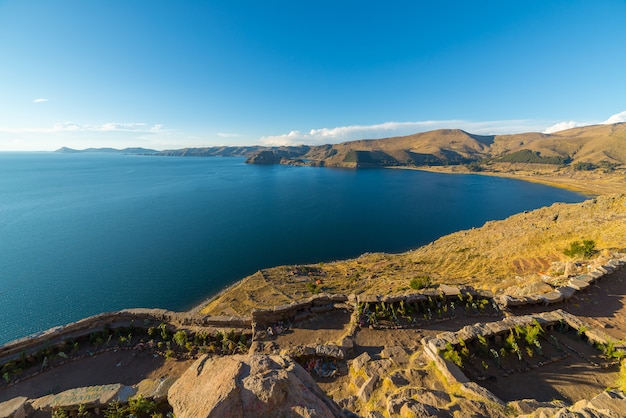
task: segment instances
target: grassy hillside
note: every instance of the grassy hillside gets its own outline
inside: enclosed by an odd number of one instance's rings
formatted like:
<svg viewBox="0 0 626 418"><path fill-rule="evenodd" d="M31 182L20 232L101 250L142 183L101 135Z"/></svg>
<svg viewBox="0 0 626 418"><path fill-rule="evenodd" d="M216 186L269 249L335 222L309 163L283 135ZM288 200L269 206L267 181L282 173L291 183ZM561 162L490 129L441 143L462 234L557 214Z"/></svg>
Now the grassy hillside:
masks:
<svg viewBox="0 0 626 418"><path fill-rule="evenodd" d="M496 136L490 150L491 158L499 158L523 150L534 151L545 157L558 157L571 159L573 163L584 161L598 163L605 161L621 164L626 164L626 123L607 125L595 125L561 131L551 134L542 134L534 133Z"/></svg>
<svg viewBox="0 0 626 418"><path fill-rule="evenodd" d="M289 158L298 164L306 160L307 164L337 167L362 167L401 166L410 167L464 165L473 164L473 169L490 170L490 165L499 163L536 164L554 168L573 167L582 168L581 163L592 163L591 168L613 168L626 165L626 123L609 125L597 125L571 129L551 134L529 133L507 135L485 136L474 135L458 129L444 129L385 139L352 141L339 144L308 147L295 147L287 152L283 149L276 148L272 149L286 159L283 163L289 163Z"/></svg>
<svg viewBox="0 0 626 418"><path fill-rule="evenodd" d="M347 142L330 146L314 147L304 156L305 159L314 160L322 160L325 166L368 166L429 165L461 164L482 159L488 156L488 149L494 137L473 135L458 129L444 129L434 131L419 133L407 136L372 140L361 140ZM360 160L353 157L355 152L359 153Z"/></svg>
<svg viewBox="0 0 626 418"><path fill-rule="evenodd" d="M514 215L504 220L488 222L482 227L450 234L418 249L400 254L368 254L349 260L302 266L282 266L260 271L238 283L205 306L202 312L209 314L248 314L252 308L273 306L309 296L315 292L384 294L413 291L410 283L427 283L466 284L498 292L511 287L538 283L547 275L556 279L568 269L585 269L582 256L570 257L564 254L574 241L592 240L595 244L593 258L615 251L626 252L626 194L600 197L577 204L556 204L530 212Z"/></svg>

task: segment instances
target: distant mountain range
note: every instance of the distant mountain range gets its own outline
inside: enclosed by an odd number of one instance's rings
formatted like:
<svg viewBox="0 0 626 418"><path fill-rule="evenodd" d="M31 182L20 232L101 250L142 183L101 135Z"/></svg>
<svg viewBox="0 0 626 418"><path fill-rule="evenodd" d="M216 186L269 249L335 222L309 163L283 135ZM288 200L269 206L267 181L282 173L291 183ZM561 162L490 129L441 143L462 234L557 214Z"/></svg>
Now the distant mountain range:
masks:
<svg viewBox="0 0 626 418"><path fill-rule="evenodd" d="M136 147L120 149L110 148L89 148L81 150L74 149L66 147L63 147L56 150L55 152L62 153L106 153L129 154L138 154L142 155L149 154L158 154L160 151L155 150Z"/></svg>
<svg viewBox="0 0 626 418"><path fill-rule="evenodd" d="M333 145L280 147L246 146L235 147L225 146L159 151L141 148L127 148L120 150L109 148L93 148L82 150L62 148L56 152L74 153L79 152L111 152L129 154L145 154L171 156L244 156L251 164L280 164L359 168L363 167L410 166L472 165L479 169L481 164L514 163L553 165L572 165L586 169L598 167L614 167L626 164L626 122L608 125L594 125L566 130L550 134L530 133L485 136L472 134L458 129L442 129L405 136L371 140L356 140Z"/></svg>

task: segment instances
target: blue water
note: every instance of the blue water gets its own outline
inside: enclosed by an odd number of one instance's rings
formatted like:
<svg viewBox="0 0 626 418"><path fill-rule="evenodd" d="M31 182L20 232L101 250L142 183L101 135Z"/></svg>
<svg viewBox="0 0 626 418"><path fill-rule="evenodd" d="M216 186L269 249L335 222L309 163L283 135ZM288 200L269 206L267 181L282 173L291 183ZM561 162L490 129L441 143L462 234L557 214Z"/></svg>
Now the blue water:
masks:
<svg viewBox="0 0 626 418"><path fill-rule="evenodd" d="M194 158L108 155L104 154L0 153L0 343L97 313L132 307L159 307L174 310L186 310L231 283L262 268L284 264L307 263L336 260L376 251L397 252L420 246L450 232L480 226L485 222L560 201L577 202L584 198L572 192L514 180L474 175L450 175L404 170L349 170L303 167L247 165L239 158Z"/></svg>

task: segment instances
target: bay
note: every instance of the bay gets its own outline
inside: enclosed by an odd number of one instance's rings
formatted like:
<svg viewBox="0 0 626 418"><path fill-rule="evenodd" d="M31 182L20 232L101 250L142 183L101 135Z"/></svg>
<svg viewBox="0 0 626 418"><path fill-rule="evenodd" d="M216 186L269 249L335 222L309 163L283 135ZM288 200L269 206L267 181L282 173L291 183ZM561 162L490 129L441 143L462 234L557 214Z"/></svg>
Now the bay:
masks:
<svg viewBox="0 0 626 418"><path fill-rule="evenodd" d="M585 197L569 191L521 181L478 175L450 175L408 170L351 170L305 167L247 165L242 158L137 156L106 154L0 153L0 344L97 313L135 307L155 307L185 311L231 283L263 268L284 264L325 262L357 256L366 252L400 252L422 245L449 233L557 202L580 202Z"/></svg>

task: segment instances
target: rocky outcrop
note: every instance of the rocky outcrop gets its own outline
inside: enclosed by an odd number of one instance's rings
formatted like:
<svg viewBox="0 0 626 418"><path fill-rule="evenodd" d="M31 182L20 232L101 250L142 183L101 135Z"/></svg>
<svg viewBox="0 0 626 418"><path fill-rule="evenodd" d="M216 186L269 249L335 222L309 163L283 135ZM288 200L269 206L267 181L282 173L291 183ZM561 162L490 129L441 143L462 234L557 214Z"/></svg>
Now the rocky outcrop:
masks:
<svg viewBox="0 0 626 418"><path fill-rule="evenodd" d="M26 417L30 410L30 405L26 402L29 400L25 397L18 397L4 402L0 402L0 418L22 418Z"/></svg>
<svg viewBox="0 0 626 418"><path fill-rule="evenodd" d="M514 410L523 413L517 416L522 418L566 418L570 417L591 418L616 418L623 417L626 410L626 396L620 391L606 390L590 400L582 400L571 406L564 406L560 405L556 402L546 403L542 403L532 400L519 401L511 403Z"/></svg>
<svg viewBox="0 0 626 418"><path fill-rule="evenodd" d="M125 405L132 398L150 399L159 402L166 400L168 391L175 379L171 377L159 379L145 379L133 386L127 386L119 383L115 384L101 385L74 388L66 390L56 394L51 394L32 399L22 396L0 403L0 418L14 418L48 416L57 408L73 414L82 407L96 411L103 409L112 402L118 402Z"/></svg>
<svg viewBox="0 0 626 418"><path fill-rule="evenodd" d="M288 357L269 355L251 354L217 358L202 357L174 383L168 394L168 400L178 418L193 417L264 417L268 416L283 417L345 417L339 407L325 395L308 373L300 366Z"/></svg>
<svg viewBox="0 0 626 418"><path fill-rule="evenodd" d="M263 150L252 156L246 160L246 163L251 164L269 165L276 164L280 164L282 157L273 151L269 150Z"/></svg>

